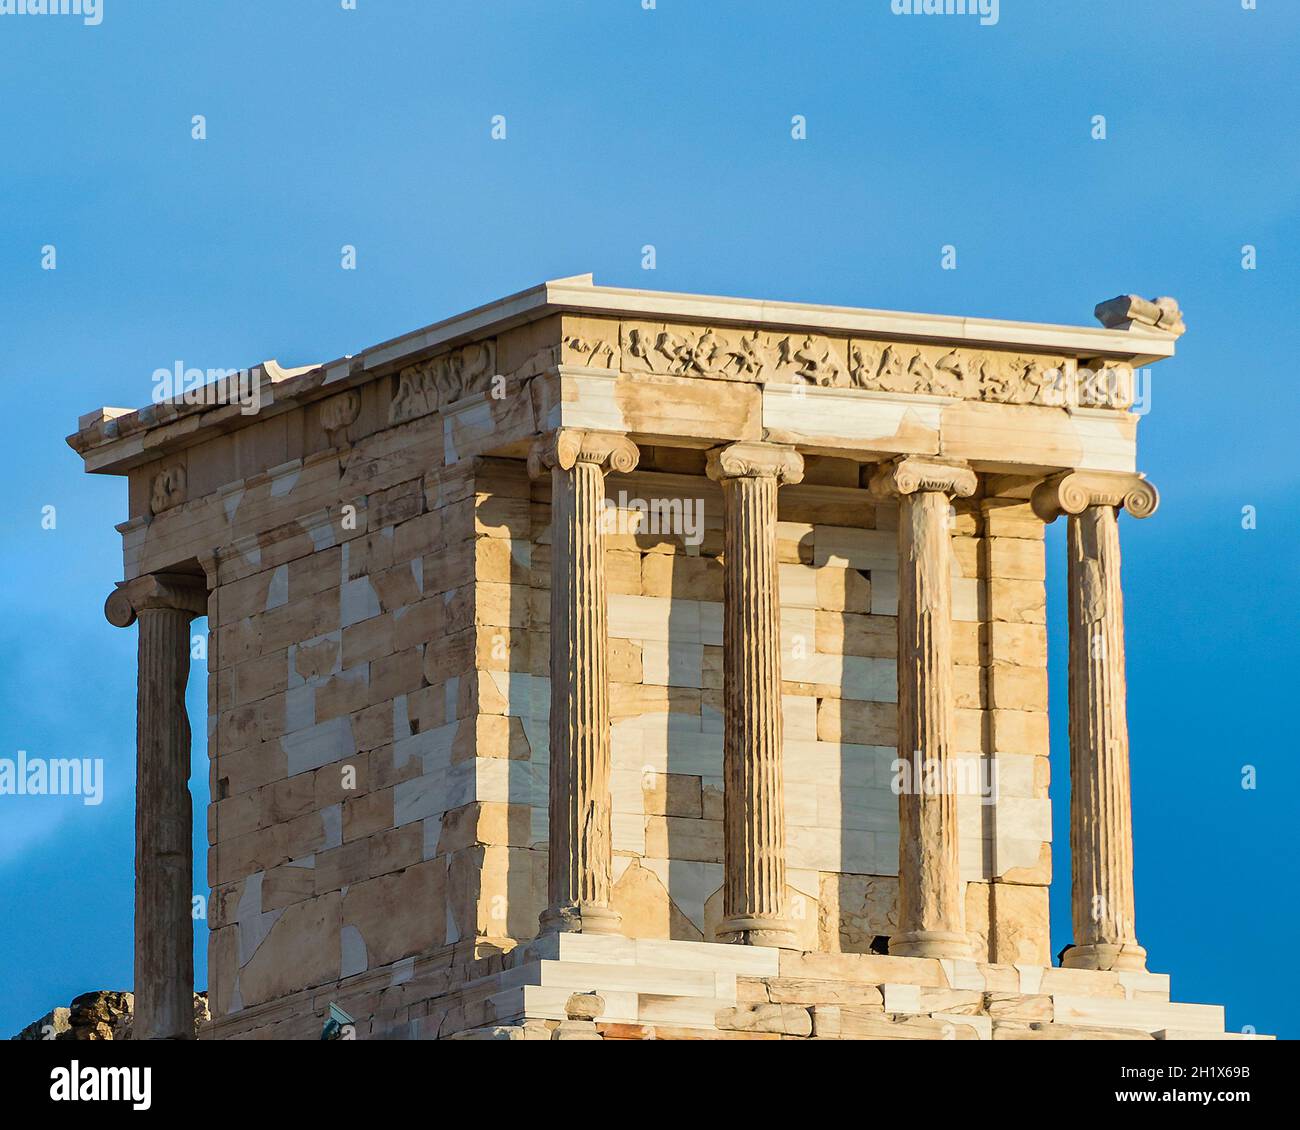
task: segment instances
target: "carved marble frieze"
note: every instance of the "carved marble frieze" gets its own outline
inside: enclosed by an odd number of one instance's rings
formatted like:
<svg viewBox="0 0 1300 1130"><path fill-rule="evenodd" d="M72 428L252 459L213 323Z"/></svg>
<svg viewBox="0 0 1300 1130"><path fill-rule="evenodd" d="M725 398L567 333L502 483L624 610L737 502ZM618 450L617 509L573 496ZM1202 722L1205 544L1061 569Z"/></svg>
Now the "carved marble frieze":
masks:
<svg viewBox="0 0 1300 1130"><path fill-rule="evenodd" d="M1007 404L1127 409L1133 405L1134 375L1131 366L1105 363L1092 368L1060 356L1024 355L1012 352L828 337L801 333L787 334L737 328L623 322L600 331L565 337L560 356L564 365L616 369L627 374L649 374L768 383L789 382L908 395L938 396Z"/></svg>
<svg viewBox="0 0 1300 1130"><path fill-rule="evenodd" d="M390 406L389 423L396 424L434 412L472 392L485 391L495 374L496 356L495 340L478 342L402 369L398 374L398 386Z"/></svg>
<svg viewBox="0 0 1300 1130"><path fill-rule="evenodd" d="M614 369L618 368L619 351L617 342L612 343L600 338L588 338L580 335L566 334L563 339L558 360L562 363L588 367Z"/></svg>
<svg viewBox="0 0 1300 1130"><path fill-rule="evenodd" d="M150 503L150 512L156 515L187 501L187 470L182 464L171 464L164 467L155 474L151 482Z"/></svg>
<svg viewBox="0 0 1300 1130"><path fill-rule="evenodd" d="M361 406L361 399L357 390L349 390L327 400L321 405L320 414L321 425L332 445L336 446L346 441L347 430L358 418Z"/></svg>

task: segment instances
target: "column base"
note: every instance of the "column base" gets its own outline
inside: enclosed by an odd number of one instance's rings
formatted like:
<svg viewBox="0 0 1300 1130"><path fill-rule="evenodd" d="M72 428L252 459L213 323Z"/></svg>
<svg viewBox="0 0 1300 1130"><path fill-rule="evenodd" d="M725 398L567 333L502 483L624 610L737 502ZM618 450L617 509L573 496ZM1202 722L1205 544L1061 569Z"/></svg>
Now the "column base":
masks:
<svg viewBox="0 0 1300 1130"><path fill-rule="evenodd" d="M795 938L794 931L786 921L776 918L756 916L733 916L723 921L716 933L717 940L723 943L781 948L794 948Z"/></svg>
<svg viewBox="0 0 1300 1130"><path fill-rule="evenodd" d="M620 933L621 915L610 907L593 904L566 904L547 908L539 917L540 935L563 933L582 933L616 935Z"/></svg>
<svg viewBox="0 0 1300 1130"><path fill-rule="evenodd" d="M891 936L888 948L890 956L944 959L970 959L972 952L968 937L963 933L944 931L922 930Z"/></svg>
<svg viewBox="0 0 1300 1130"><path fill-rule="evenodd" d="M1135 943L1097 943L1079 946L1072 946L1065 951L1061 958L1062 967L1066 968L1111 971L1146 971L1146 950Z"/></svg>

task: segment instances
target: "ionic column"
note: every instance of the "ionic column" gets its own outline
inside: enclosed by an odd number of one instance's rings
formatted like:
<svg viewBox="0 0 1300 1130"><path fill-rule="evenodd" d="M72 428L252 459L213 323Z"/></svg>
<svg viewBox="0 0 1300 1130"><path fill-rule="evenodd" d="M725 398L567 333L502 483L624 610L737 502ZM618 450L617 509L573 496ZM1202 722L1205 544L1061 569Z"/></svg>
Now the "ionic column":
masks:
<svg viewBox="0 0 1300 1130"><path fill-rule="evenodd" d="M1069 712L1071 807L1072 911L1075 944L1064 953L1063 964L1072 968L1144 970L1147 953L1137 942L1134 918L1132 823L1121 578L1117 512L1121 506L1138 519L1151 516L1159 505L1156 489L1137 474L1074 472L1054 477L1037 488L1032 499L1034 511L1048 523L1064 512L1068 517Z"/></svg>
<svg viewBox="0 0 1300 1130"><path fill-rule="evenodd" d="M968 468L908 455L878 468L870 483L876 497L898 500L899 592L897 616L898 755L911 766L899 795L899 930L890 940L889 953L902 956L948 958L971 956L964 924L964 893L960 875L957 798L952 775L954 714L950 518L952 498L973 495L977 476Z"/></svg>
<svg viewBox="0 0 1300 1130"><path fill-rule="evenodd" d="M153 574L120 585L106 600L105 613L110 623L123 628L138 620L137 761L135 851L134 1039L190 1039L194 1038L191 805L189 788L191 736L185 705L185 690L189 672L191 620L206 614L207 594L204 578L179 574Z"/></svg>
<svg viewBox="0 0 1300 1130"><path fill-rule="evenodd" d="M606 589L602 527L605 471L631 472L639 460L638 448L623 435L562 429L538 440L529 456L530 475L538 477L549 467L552 484L552 519L548 906L539 919L543 932L617 933L619 917L610 904L612 883L610 774L611 768Z"/></svg>
<svg viewBox="0 0 1300 1130"><path fill-rule="evenodd" d="M792 945L794 936L786 916L785 845L782 751L781 635L777 546L777 491L780 483L798 483L803 475L803 458L792 448L762 443L738 443L709 452L707 474L721 484L724 501L724 915L718 935L726 940L751 945Z"/></svg>

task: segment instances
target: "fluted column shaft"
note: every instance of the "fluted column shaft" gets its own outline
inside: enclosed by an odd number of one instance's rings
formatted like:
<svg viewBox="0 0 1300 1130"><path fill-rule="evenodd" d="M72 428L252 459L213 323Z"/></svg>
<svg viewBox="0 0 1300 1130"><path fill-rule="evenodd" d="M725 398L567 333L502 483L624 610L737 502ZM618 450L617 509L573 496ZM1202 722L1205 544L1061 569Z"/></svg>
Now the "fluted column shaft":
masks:
<svg viewBox="0 0 1300 1130"><path fill-rule="evenodd" d="M189 788L191 733L184 700L190 665L190 621L206 612L206 589L200 577L152 575L124 585L108 598L107 613L111 622L125 627L138 618L137 755L135 853L134 1039L188 1039L194 1036L193 922L192 809Z"/></svg>
<svg viewBox="0 0 1300 1130"><path fill-rule="evenodd" d="M909 764L899 789L899 888L898 931L889 941L890 954L919 957L968 957L971 951L964 924L964 890L960 873L957 798L952 752L954 717L950 516L951 498L971 496L977 483L969 468L907 457L881 467L871 482L874 494L898 500L899 592L898 611L898 757Z"/></svg>
<svg viewBox="0 0 1300 1130"><path fill-rule="evenodd" d="M1072 905L1074 944L1064 953L1063 964L1074 968L1145 969L1146 954L1136 938L1131 801L1120 553L1117 509L1122 506L1139 518L1154 513L1159 499L1153 487L1136 475L1101 475L1077 473L1050 480L1035 492L1034 507L1049 522L1062 512L1068 514L1069 733L1070 737Z"/></svg>
<svg viewBox="0 0 1300 1130"><path fill-rule="evenodd" d="M606 587L603 536L605 467L627 472L635 467L639 453L624 436L565 429L542 439L530 457L530 471L535 477L550 468L552 487L551 655L548 904L540 919L543 931L617 933L619 919L611 904L612 875L610 774L611 766Z"/></svg>
<svg viewBox="0 0 1300 1130"><path fill-rule="evenodd" d="M781 633L777 544L777 492L781 482L798 482L802 477L802 459L792 448L743 442L710 453L709 474L721 484L724 501L724 872L721 938L743 944L788 945L794 942L787 915L785 847L781 683Z"/></svg>

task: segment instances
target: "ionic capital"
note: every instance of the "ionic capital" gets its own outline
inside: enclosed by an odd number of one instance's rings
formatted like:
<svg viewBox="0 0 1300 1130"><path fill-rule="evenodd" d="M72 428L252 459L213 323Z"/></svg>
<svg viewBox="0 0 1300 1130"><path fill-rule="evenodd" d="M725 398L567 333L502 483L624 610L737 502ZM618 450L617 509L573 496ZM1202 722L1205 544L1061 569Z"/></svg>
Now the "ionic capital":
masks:
<svg viewBox="0 0 1300 1130"><path fill-rule="evenodd" d="M1090 506L1122 507L1136 518L1146 518L1155 513L1160 498L1155 487L1141 475L1134 473L1087 471L1068 471L1047 479L1034 490L1030 504L1037 516L1049 524L1062 514L1077 515Z"/></svg>
<svg viewBox="0 0 1300 1130"><path fill-rule="evenodd" d="M921 492L940 492L952 498L965 498L974 494L977 484L976 473L963 463L949 463L916 456L901 456L887 463L881 464L870 478L870 491L875 497L885 500Z"/></svg>
<svg viewBox="0 0 1300 1130"><path fill-rule="evenodd" d="M160 608L187 612L196 617L207 615L207 586L204 577L188 574L160 573L145 575L130 581L120 582L106 600L104 609L106 618L115 626L125 628L135 622L140 612Z"/></svg>
<svg viewBox="0 0 1300 1130"><path fill-rule="evenodd" d="M531 477L538 478L553 467L570 470L579 462L594 464L604 471L631 472L638 465L640 452L636 445L623 434L567 428L561 428L540 437L535 441L528 457L528 469Z"/></svg>
<svg viewBox="0 0 1300 1130"><path fill-rule="evenodd" d="M804 459L794 447L758 442L739 442L713 449L708 453L706 471L710 479L720 482L726 479L774 477L781 484L796 484L802 481L804 470Z"/></svg>

